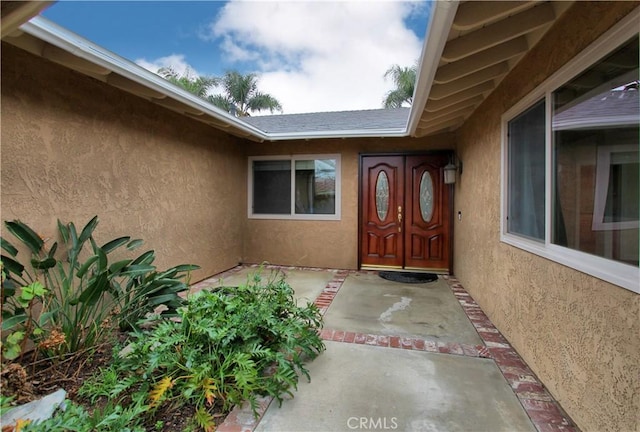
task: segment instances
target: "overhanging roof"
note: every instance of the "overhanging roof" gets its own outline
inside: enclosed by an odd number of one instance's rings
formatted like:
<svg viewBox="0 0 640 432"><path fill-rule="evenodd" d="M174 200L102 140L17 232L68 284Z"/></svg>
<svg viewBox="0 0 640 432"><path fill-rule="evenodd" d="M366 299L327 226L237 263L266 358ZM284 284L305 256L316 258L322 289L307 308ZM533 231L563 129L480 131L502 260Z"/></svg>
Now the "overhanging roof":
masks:
<svg viewBox="0 0 640 432"><path fill-rule="evenodd" d="M457 129L478 107L517 63L541 38L561 14L573 3L569 1L480 1L452 2L436 2L435 14L441 14L432 25L425 43L417 91L408 129L410 135L419 137ZM436 28L439 19L441 29Z"/></svg>
<svg viewBox="0 0 640 432"><path fill-rule="evenodd" d="M332 113L268 116L274 123L268 124L269 119L253 118L245 122L217 108L149 71L39 16L33 18L16 29L15 18L9 31L3 33L2 40L40 56L231 134L255 141L347 137L392 137L411 136L418 137L454 130L464 122L524 55L536 43L571 2L510 1L472 1L464 2L440 0L434 3L421 58L413 105L410 111L408 121L399 121L395 113L378 115L379 124L371 123L372 117L368 111ZM25 5L22 16L27 19L34 13L28 2L20 2ZM326 125L333 118L334 124ZM6 20L3 13L3 28Z"/></svg>

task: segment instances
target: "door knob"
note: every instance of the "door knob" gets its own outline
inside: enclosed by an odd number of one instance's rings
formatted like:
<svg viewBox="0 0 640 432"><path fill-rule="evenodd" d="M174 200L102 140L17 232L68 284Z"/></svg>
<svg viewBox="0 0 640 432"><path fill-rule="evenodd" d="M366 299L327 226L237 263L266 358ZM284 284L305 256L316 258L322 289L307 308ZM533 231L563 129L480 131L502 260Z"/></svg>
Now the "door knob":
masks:
<svg viewBox="0 0 640 432"><path fill-rule="evenodd" d="M398 216L397 214L398 222L398 232L402 232L402 207L400 206L398 206Z"/></svg>

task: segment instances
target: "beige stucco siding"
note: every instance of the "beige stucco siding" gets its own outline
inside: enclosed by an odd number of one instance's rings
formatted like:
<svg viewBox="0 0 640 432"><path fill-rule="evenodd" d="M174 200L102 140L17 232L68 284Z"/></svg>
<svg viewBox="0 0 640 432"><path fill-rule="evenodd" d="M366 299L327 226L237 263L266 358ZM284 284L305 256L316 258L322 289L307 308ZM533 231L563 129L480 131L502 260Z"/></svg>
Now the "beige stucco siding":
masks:
<svg viewBox="0 0 640 432"><path fill-rule="evenodd" d="M457 151L464 164L464 172L455 189L455 211L462 211L462 221L455 221L454 272L496 325L506 336L583 431L638 431L640 407L640 295L500 242L500 195L501 115L628 13L637 3L613 2L593 3L577 2L501 84L460 130L457 139Z"/></svg>
<svg viewBox="0 0 640 432"><path fill-rule="evenodd" d="M364 153L373 153L403 151L427 151L453 148L453 137L451 134L419 139L386 139L365 138L318 140L253 144L248 150L250 156L316 154L341 154L341 221L266 220L248 219L244 243L244 261L250 263L266 261L276 264L355 269L358 263L358 226L359 154Z"/></svg>
<svg viewBox="0 0 640 432"><path fill-rule="evenodd" d="M246 164L240 140L89 78L2 43L1 215L3 220L18 218L29 224L46 237L54 235L57 218L83 225L96 213L101 220L96 233L100 241L124 235L145 239L145 247L156 250L158 267L163 268L182 263L195 263L203 267L192 276L197 280L235 265L241 260L243 219L245 204Z"/></svg>

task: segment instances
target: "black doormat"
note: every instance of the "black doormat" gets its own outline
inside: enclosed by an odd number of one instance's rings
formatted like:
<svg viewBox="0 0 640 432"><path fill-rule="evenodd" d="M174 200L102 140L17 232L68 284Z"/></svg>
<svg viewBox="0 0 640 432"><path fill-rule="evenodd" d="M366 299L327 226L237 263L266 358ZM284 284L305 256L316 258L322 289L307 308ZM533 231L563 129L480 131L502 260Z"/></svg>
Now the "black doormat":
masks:
<svg viewBox="0 0 640 432"><path fill-rule="evenodd" d="M435 281L439 278L437 274L429 273L405 272L387 271L380 271L379 276L387 280L403 283L409 283L413 284L422 283L426 283Z"/></svg>

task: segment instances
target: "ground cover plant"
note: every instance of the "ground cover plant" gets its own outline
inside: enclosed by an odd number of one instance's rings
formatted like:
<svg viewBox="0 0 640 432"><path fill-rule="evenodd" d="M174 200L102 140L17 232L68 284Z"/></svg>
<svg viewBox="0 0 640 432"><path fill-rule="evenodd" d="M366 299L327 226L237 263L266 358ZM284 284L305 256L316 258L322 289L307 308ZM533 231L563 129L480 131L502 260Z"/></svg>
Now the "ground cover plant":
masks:
<svg viewBox="0 0 640 432"><path fill-rule="evenodd" d="M301 307L296 305L292 288L282 276L263 279L260 273L255 273L245 284L238 287L223 287L198 292L188 297L186 305L178 310L179 319L163 322L153 329L137 331L133 334L124 353L117 354L112 363L87 382L80 392L94 404L104 402L136 411L144 407L144 415L139 417L142 427L150 427L156 424L154 413L171 411L187 404L194 409L190 424L194 429L214 430L219 412L225 413L236 404L248 401L256 413L258 395L271 395L280 401L287 395L292 396L300 375L310 378L303 362L313 359L325 349L319 334L322 323L318 308L312 304Z"/></svg>
<svg viewBox="0 0 640 432"><path fill-rule="evenodd" d="M50 247L26 225L16 221L7 224L7 229L32 255L23 265L17 260L18 250L9 241L2 239L3 288L2 411L29 395L6 392L14 379L13 388L29 389L28 375L34 374L41 385L50 377L61 376L65 383L75 382L65 409L43 423L19 425L21 431L88 431L213 430L234 405L248 401L255 410L258 395L271 395L280 401L294 390L301 375L310 378L304 362L314 358L325 349L319 334L322 324L318 308L312 304L297 306L291 289L281 273L264 278L259 270L240 287L221 287L189 295L185 301L179 294L188 288L187 276L195 266L180 266L160 272L152 265L154 252L148 251L134 258L124 258L113 251L133 249L142 242L122 237L98 246L92 234L98 222L95 217L78 233L73 224L59 224L61 248L54 243Z"/></svg>

